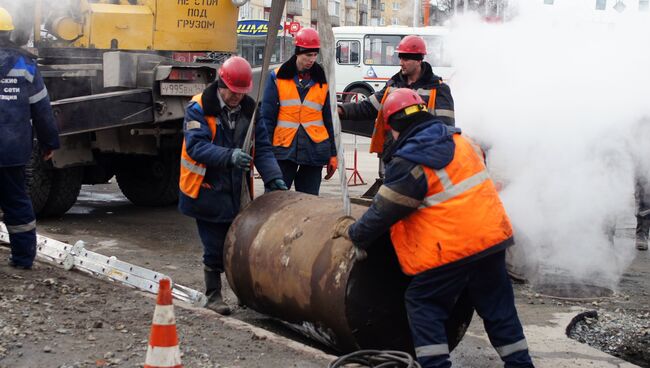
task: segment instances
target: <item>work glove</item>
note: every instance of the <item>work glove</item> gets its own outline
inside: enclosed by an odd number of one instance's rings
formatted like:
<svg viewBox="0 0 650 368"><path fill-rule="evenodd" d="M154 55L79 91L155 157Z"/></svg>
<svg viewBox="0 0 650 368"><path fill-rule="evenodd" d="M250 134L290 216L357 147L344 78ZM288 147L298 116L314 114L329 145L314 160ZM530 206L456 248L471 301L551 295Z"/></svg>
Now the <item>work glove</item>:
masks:
<svg viewBox="0 0 650 368"><path fill-rule="evenodd" d="M246 171L250 171L250 164L253 159L254 158L239 148L234 149L230 160L234 167L236 167Z"/></svg>
<svg viewBox="0 0 650 368"><path fill-rule="evenodd" d="M334 239L342 237L348 240L351 240L349 236L349 227L357 221L351 216L343 216L338 218L334 226L334 229L332 237Z"/></svg>
<svg viewBox="0 0 650 368"><path fill-rule="evenodd" d="M268 185L268 191L284 190L288 190L288 188L286 184L283 179L278 178L271 181Z"/></svg>
<svg viewBox="0 0 650 368"><path fill-rule="evenodd" d="M354 218L350 216L341 216L337 221L334 227L334 230L332 238L334 239L342 237L350 241L349 232L350 226L356 222ZM353 244L354 257L356 261L361 261L367 258L367 252Z"/></svg>
<svg viewBox="0 0 650 368"><path fill-rule="evenodd" d="M327 172L325 178L327 180L331 178L333 176L337 169L338 165L338 161L336 156L332 156L329 161L329 162L327 166Z"/></svg>

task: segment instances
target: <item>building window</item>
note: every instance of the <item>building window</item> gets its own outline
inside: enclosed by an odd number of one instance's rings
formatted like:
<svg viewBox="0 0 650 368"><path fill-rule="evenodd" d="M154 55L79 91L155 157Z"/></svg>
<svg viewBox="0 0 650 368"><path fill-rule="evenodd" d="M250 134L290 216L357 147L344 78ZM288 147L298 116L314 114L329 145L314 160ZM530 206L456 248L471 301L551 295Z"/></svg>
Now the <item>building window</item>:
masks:
<svg viewBox="0 0 650 368"><path fill-rule="evenodd" d="M400 3L398 2L393 2L392 5L392 9L395 10L399 10L400 8Z"/></svg>
<svg viewBox="0 0 650 368"><path fill-rule="evenodd" d="M380 5L380 11L384 11L385 9L385 5L386 4L382 3Z"/></svg>
<svg viewBox="0 0 650 368"><path fill-rule="evenodd" d="M596 0L596 7L595 5L596 10L605 10L606 8L606 0Z"/></svg>
<svg viewBox="0 0 650 368"><path fill-rule="evenodd" d="M399 25L399 22L397 17L392 17L391 22L392 25Z"/></svg>
<svg viewBox="0 0 650 368"><path fill-rule="evenodd" d="M382 26L385 26L385 21L384 17L381 17L380 20L380 24L378 25Z"/></svg>
<svg viewBox="0 0 650 368"><path fill-rule="evenodd" d="M650 0L639 0L639 11L648 11L650 8Z"/></svg>

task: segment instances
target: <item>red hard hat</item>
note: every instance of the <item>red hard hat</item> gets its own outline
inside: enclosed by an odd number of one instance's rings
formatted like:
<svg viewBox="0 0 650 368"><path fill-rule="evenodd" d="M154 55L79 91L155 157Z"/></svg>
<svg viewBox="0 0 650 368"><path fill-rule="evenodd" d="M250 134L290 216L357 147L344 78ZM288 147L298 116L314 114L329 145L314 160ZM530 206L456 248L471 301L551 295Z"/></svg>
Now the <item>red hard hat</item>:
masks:
<svg viewBox="0 0 650 368"><path fill-rule="evenodd" d="M239 93L247 93L251 91L253 85L252 70L250 64L244 58L237 56L233 56L226 60L219 69L219 78L232 92Z"/></svg>
<svg viewBox="0 0 650 368"><path fill-rule="evenodd" d="M391 116L396 113L401 111L406 108L416 105L424 105L425 103L415 90L405 88L400 88L390 92L383 105L382 112L385 122L388 123Z"/></svg>
<svg viewBox="0 0 650 368"><path fill-rule="evenodd" d="M416 35L410 35L403 38L400 42L395 52L399 53L414 54L420 54L425 55L427 54L426 49L426 45L424 39Z"/></svg>
<svg viewBox="0 0 650 368"><path fill-rule="evenodd" d="M295 37L295 46L304 48L309 49L315 49L320 48L320 38L316 30L312 28L303 28L298 31Z"/></svg>

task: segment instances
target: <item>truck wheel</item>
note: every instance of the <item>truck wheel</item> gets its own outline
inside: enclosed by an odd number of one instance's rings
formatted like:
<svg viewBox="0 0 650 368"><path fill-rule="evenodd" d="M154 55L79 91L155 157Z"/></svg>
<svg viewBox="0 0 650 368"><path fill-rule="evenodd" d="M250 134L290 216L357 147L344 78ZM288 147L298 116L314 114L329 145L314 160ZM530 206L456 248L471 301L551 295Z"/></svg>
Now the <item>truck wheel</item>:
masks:
<svg viewBox="0 0 650 368"><path fill-rule="evenodd" d="M358 102L363 101L367 99L372 93L371 91L366 88L362 87L355 87L348 92L352 93L356 93L358 97ZM354 98L355 94L348 94L346 98L346 102L357 102Z"/></svg>
<svg viewBox="0 0 650 368"><path fill-rule="evenodd" d="M83 167L71 167L62 169L53 169L51 179L51 187L48 198L39 214L41 216L58 216L65 213L75 204L81 188L84 170Z"/></svg>
<svg viewBox="0 0 650 368"><path fill-rule="evenodd" d="M167 151L154 158L144 157L139 157L130 162L129 166L118 170L116 177L119 186L123 194L135 205L148 206L163 206L175 203L178 199L178 186L180 167L180 154L175 151Z"/></svg>
<svg viewBox="0 0 650 368"><path fill-rule="evenodd" d="M42 160L42 153L35 143L30 161L26 168L26 176L27 190L31 199L33 209L36 215L39 215L46 203L48 199L52 185L52 181L53 173L50 164Z"/></svg>

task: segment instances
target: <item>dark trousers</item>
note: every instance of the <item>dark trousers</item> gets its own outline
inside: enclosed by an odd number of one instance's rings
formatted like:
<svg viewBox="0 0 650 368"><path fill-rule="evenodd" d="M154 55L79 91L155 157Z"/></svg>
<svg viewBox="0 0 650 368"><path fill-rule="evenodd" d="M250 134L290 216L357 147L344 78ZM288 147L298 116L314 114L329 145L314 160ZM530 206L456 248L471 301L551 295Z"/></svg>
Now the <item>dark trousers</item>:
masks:
<svg viewBox="0 0 650 368"><path fill-rule="evenodd" d="M211 269L220 273L224 272L224 268L223 251L226 235L232 223L214 223L196 219L199 235L201 239L203 247L203 261L204 265Z"/></svg>
<svg viewBox="0 0 650 368"><path fill-rule="evenodd" d="M506 272L505 250L473 262L440 272L430 271L416 275L408 286L405 296L406 307L418 362L425 368L450 367L448 343L445 331L445 323L461 293L466 291L479 316L483 319L485 329L491 342L505 363L505 367L533 367L524 335L515 307L513 289Z"/></svg>
<svg viewBox="0 0 650 368"><path fill-rule="evenodd" d="M648 184L646 179L637 178L635 196L637 203L637 217L636 238L639 240L647 240L650 229L650 205L648 195L650 195L647 191Z"/></svg>
<svg viewBox="0 0 650 368"><path fill-rule="evenodd" d="M299 165L291 160L279 160L278 163L283 175L283 179L288 187L290 189L295 180L295 187L296 191L314 195L318 195L321 183L323 166Z"/></svg>
<svg viewBox="0 0 650 368"><path fill-rule="evenodd" d="M35 217L31 201L26 191L25 172L25 166L20 166L16 167L8 167L0 168L0 207L4 215L4 222L8 230L11 246L11 260L15 265L23 267L31 267L33 263L36 253L36 224Z"/></svg>

